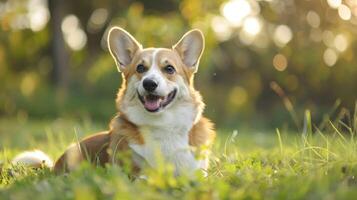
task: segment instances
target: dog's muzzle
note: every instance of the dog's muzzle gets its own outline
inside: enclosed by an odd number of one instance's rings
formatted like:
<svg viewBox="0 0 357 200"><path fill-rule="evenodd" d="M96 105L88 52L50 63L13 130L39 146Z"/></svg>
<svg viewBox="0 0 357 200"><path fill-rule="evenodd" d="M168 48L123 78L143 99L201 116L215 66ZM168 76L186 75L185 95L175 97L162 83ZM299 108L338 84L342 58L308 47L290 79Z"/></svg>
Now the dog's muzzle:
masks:
<svg viewBox="0 0 357 200"><path fill-rule="evenodd" d="M161 96L153 94L148 94L143 96L142 97L138 91L138 96L145 109L150 112L157 112L162 109L164 108L171 103L174 99L176 95L177 91L176 87L175 89L166 96Z"/></svg>

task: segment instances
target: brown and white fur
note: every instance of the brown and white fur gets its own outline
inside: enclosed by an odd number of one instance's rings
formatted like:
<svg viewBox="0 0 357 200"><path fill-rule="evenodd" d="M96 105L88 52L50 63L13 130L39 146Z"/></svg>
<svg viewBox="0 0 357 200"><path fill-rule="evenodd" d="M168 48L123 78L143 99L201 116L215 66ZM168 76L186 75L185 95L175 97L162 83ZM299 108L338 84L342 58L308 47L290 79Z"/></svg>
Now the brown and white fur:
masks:
<svg viewBox="0 0 357 200"><path fill-rule="evenodd" d="M190 174L198 169L207 170L209 153L208 149L211 145L215 136L212 123L202 115L204 107L201 96L194 88L193 82L204 47L204 37L200 30L192 30L188 32L171 48L144 48L126 31L118 27L113 27L108 34L108 47L123 78L122 84L117 96L116 103L118 111L117 116L112 119L109 130L88 137L75 144L71 145L55 163L53 167L56 172L70 171L76 168L82 161L86 160L99 165L110 163L122 165L127 158L131 161L132 173L137 174L145 167L157 168L160 159L175 167L175 175ZM41 160L51 168L51 162L47 156L37 152L26 152L17 156L12 162L17 163L22 163L34 166L39 165Z"/></svg>

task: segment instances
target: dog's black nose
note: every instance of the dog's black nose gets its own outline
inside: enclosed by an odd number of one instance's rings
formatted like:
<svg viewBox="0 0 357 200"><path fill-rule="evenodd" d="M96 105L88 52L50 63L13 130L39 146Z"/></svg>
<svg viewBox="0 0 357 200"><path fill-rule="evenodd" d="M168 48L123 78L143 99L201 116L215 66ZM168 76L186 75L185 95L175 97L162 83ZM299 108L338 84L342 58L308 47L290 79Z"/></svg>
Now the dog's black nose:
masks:
<svg viewBox="0 0 357 200"><path fill-rule="evenodd" d="M149 92L153 92L157 87L158 86L157 82L151 79L145 79L143 82L143 86L145 90Z"/></svg>

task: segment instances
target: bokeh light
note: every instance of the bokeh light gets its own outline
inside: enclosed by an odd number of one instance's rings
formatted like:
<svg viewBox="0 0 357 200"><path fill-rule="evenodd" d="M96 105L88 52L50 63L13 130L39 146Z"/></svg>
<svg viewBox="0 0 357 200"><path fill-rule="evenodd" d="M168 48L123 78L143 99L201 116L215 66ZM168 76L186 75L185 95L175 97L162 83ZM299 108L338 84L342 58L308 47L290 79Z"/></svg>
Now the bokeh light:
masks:
<svg viewBox="0 0 357 200"><path fill-rule="evenodd" d="M320 25L320 19L319 15L315 12L313 11L309 11L307 14L306 18L309 25L314 28L318 28Z"/></svg>
<svg viewBox="0 0 357 200"><path fill-rule="evenodd" d="M338 13L341 19L346 20L350 20L351 18L351 11L349 7L343 4L341 4L338 8Z"/></svg>
<svg viewBox="0 0 357 200"><path fill-rule="evenodd" d="M345 35L341 34L339 34L335 37L334 42L334 44L336 48L339 52L343 52L347 49L348 45L348 41Z"/></svg>
<svg viewBox="0 0 357 200"><path fill-rule="evenodd" d="M222 5L221 11L223 16L230 22L232 26L238 27L242 25L244 19L250 15L259 12L259 7L255 2L251 2L247 0L230 0Z"/></svg>
<svg viewBox="0 0 357 200"><path fill-rule="evenodd" d="M244 20L243 30L247 33L253 36L257 35L261 30L262 28L262 24L260 20L256 17L248 17L248 18Z"/></svg>
<svg viewBox="0 0 357 200"><path fill-rule="evenodd" d="M273 65L276 70L280 71L284 71L287 67L288 64L287 59L284 55L280 54L278 54L274 56L273 61Z"/></svg>
<svg viewBox="0 0 357 200"><path fill-rule="evenodd" d="M232 30L230 26L228 21L223 17L219 16L215 16L212 20L211 23L211 27L215 34L216 38L220 41L224 41L228 40L231 36L232 32Z"/></svg>
<svg viewBox="0 0 357 200"><path fill-rule="evenodd" d="M27 4L22 4L17 1L10 1L0 2L0 17L2 28L6 30L9 27L14 30L30 29L35 32L43 30L48 23L50 18L50 14L48 9L47 0L29 0L27 1L22 1Z"/></svg>
<svg viewBox="0 0 357 200"><path fill-rule="evenodd" d="M29 9L28 15L29 21L29 25L32 31L39 31L43 29L48 22L50 17L50 14L47 7L47 1L45 0L30 0L28 4L28 11Z"/></svg>
<svg viewBox="0 0 357 200"><path fill-rule="evenodd" d="M95 33L102 29L105 24L105 23L108 19L109 14L107 10L108 9L103 8L99 8L95 10L94 10L90 17L88 21L88 26L87 24L88 31L92 32L90 33Z"/></svg>
<svg viewBox="0 0 357 200"><path fill-rule="evenodd" d="M64 35L64 38L68 46L73 50L81 50L85 45L87 41L87 37L84 31L81 29L79 19L74 15L68 15L63 19L61 27L62 31Z"/></svg>
<svg viewBox="0 0 357 200"><path fill-rule="evenodd" d="M323 55L323 59L326 65L331 67L332 66L336 64L338 57L337 53L333 50L333 49L330 48L326 49Z"/></svg>
<svg viewBox="0 0 357 200"><path fill-rule="evenodd" d="M336 9L341 5L342 1L343 0L327 0L328 5L332 8Z"/></svg>
<svg viewBox="0 0 357 200"><path fill-rule="evenodd" d="M285 45L289 42L290 42L293 37L293 34L290 28L286 25L279 25L275 30L273 37L273 39L276 45L280 47L286 46Z"/></svg>

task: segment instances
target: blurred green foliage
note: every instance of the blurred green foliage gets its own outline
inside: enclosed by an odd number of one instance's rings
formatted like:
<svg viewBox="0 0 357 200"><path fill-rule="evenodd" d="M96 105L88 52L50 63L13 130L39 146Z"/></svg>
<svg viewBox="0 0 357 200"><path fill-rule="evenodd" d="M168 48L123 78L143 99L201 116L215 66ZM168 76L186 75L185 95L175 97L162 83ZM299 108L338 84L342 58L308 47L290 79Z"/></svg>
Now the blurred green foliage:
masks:
<svg viewBox="0 0 357 200"><path fill-rule="evenodd" d="M357 25L357 2L349 0L340 1L328 0L317 1L309 0L219 0L215 1L195 0L168 0L164 1L152 0L133 1L129 0L79 0L75 1L65 0L1 0L0 8L0 115L22 118L43 118L63 116L77 117L86 116L99 120L107 121L115 113L114 100L116 91L121 82L121 78L106 48L105 37L108 28L115 25L125 28L137 38L145 47L154 46L171 47L189 28L200 28L206 35L206 47L196 79L196 87L202 92L207 106L206 113L221 126L227 125L236 126L242 122L252 122L247 126L257 126L259 120L270 126L278 124L290 116L281 100L291 102L287 110L295 109L300 117L303 109L311 109L314 118L321 118L321 113L329 110L339 98L343 107L353 109L357 95L357 45L355 36ZM68 73L60 74L55 70L57 54L53 52L55 30L62 31L66 57L65 64L58 67L67 69ZM65 80L64 86L58 84L57 76Z"/></svg>

